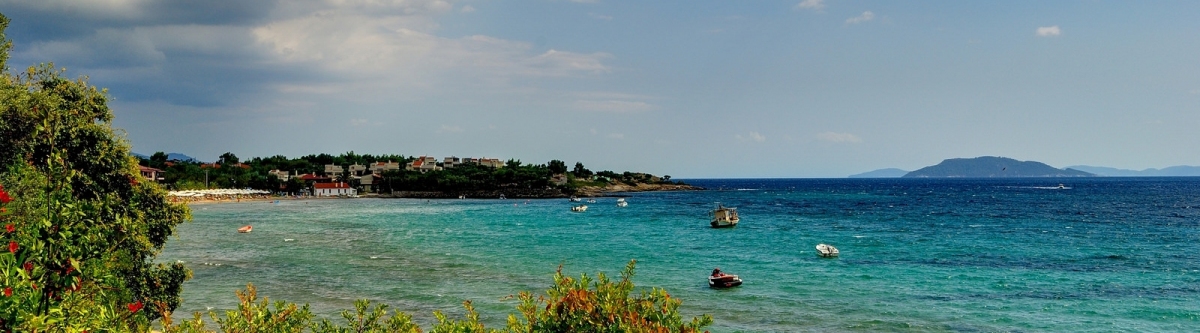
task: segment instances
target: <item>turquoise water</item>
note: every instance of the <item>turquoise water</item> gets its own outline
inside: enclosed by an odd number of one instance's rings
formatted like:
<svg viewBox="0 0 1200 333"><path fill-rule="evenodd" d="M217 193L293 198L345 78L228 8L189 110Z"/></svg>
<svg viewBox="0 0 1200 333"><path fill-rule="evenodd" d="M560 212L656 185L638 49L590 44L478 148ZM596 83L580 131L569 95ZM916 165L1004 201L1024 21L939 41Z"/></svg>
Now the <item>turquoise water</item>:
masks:
<svg viewBox="0 0 1200 333"><path fill-rule="evenodd" d="M252 281L266 297L310 304L318 315L333 317L363 297L409 313L429 329L434 309L461 317L461 301L471 299L489 327L501 328L507 315L515 312L515 302L503 297L525 290L544 291L560 263L570 275L603 271L614 277L630 259L638 259L636 285L661 287L684 301L682 311L687 318L705 313L714 316L713 332L878 331L945 332L979 331L1058 332L1200 332L1200 178L1121 179L1103 178L1058 180L690 180L709 191L629 194L629 207L615 207L615 198L601 198L584 213L572 213L568 200L441 200L373 199L288 201L193 206L194 221L181 226L160 257L164 261L184 260L196 272L186 284L179 313L235 308L234 291ZM707 214L716 201L739 208L742 223L731 229L709 229ZM708 289L705 276L715 267L744 277L743 286L726 290ZM814 245L830 243L841 249L840 259L818 258ZM254 233L236 234L236 227L252 223Z"/></svg>

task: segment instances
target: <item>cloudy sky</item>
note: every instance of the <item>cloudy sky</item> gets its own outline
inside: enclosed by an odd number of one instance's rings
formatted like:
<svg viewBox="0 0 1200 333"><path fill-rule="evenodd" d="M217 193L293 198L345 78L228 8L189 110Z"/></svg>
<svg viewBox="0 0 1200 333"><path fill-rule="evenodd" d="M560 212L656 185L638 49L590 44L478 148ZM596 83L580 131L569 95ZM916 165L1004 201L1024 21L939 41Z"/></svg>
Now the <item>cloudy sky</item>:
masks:
<svg viewBox="0 0 1200 333"><path fill-rule="evenodd" d="M1040 161L1058 167L1081 164L1136 169L1200 163L1200 2L1000 1L850 1L828 0L752 1L475 0L222 0L200 1L136 0L0 0L0 11L13 21L7 32L14 45L11 68L49 61L110 90L117 126L125 130L137 153L180 152L208 161L229 150L241 157L343 152L514 158L537 164L555 158L597 169L641 171L676 177L839 177L891 166L911 170L956 157L999 156Z"/></svg>

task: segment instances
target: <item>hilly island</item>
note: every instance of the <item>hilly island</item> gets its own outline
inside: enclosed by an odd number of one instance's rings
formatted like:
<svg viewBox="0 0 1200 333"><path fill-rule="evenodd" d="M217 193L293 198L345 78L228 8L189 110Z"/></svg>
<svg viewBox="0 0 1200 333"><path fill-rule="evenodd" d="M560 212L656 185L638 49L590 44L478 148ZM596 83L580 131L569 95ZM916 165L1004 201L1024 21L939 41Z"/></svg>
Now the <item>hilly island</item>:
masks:
<svg viewBox="0 0 1200 333"><path fill-rule="evenodd" d="M1064 169L1055 168L1040 162L1032 161L1019 161L1012 158L984 156L985 157L947 159L936 165L925 167L905 174L902 178L996 178L1019 177L1095 177L1095 174L1068 168Z"/></svg>

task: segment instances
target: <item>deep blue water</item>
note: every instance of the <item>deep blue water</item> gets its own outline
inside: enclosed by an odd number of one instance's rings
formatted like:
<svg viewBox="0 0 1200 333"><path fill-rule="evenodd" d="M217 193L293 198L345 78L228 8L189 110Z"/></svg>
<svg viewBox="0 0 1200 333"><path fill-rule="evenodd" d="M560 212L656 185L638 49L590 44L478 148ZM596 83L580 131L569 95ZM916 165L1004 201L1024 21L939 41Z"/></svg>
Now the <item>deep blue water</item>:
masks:
<svg viewBox="0 0 1200 333"><path fill-rule="evenodd" d="M434 309L461 316L461 301L472 300L490 327L501 328L508 313L515 313L515 302L502 298L523 290L544 291L559 264L570 274L605 272L614 277L631 258L639 260L635 284L663 288L684 301L684 315L712 314L714 332L878 331L944 332L1043 331L1100 332L1200 332L1200 178L1088 178L1084 179L954 179L774 179L686 180L710 190L695 192L630 193L628 208L615 207L615 198L601 198L584 213L571 213L567 200L447 200L365 199L291 201L193 206L194 222L182 226L160 258L188 262L196 277L185 285L183 312L230 309L237 303L233 291L251 281L270 298L310 303L318 314L331 317L360 297L382 302L414 315L428 330ZM734 229L710 229L707 215L717 201L738 208L743 221ZM708 289L704 277L716 266L745 278L744 286L727 290ZM814 246L820 242L838 246L842 255L834 260L816 257ZM253 234L235 234L235 228L253 223Z"/></svg>

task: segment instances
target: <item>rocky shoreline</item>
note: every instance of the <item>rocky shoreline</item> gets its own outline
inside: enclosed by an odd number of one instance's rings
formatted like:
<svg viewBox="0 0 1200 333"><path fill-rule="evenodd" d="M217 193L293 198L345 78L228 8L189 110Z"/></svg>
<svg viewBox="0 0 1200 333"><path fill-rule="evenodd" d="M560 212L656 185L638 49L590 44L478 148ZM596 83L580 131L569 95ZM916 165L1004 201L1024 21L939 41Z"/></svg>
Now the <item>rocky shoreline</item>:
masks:
<svg viewBox="0 0 1200 333"><path fill-rule="evenodd" d="M556 189L507 189L503 190L479 191L398 191L388 194L379 194L374 196L381 198L407 198L430 199L455 199L461 197L476 199L493 199L498 198L502 195L509 199L531 199L566 198L572 195ZM578 188L574 196L580 197L591 197L612 196L619 193L632 192L673 191L694 191L703 190L703 188L689 185L671 184L650 184L640 183L636 185L620 184L612 184L602 187L590 186Z"/></svg>

